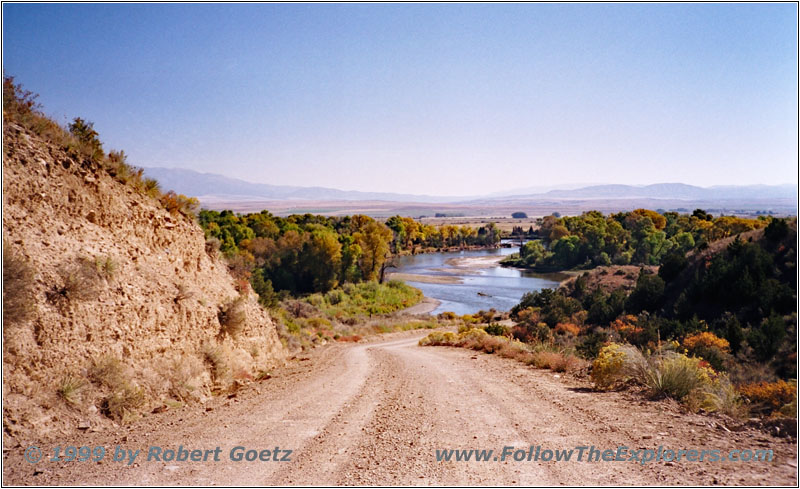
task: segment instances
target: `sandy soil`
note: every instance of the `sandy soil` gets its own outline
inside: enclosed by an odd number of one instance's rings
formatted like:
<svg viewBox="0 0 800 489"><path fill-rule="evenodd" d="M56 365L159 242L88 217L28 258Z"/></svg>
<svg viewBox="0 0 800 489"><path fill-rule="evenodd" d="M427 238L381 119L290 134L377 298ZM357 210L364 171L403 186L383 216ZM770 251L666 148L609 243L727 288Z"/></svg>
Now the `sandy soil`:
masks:
<svg viewBox="0 0 800 489"><path fill-rule="evenodd" d="M492 268L498 266L499 262L506 257L498 255L493 256L465 257L447 259L445 263L454 267L472 269L477 269Z"/></svg>
<svg viewBox="0 0 800 489"><path fill-rule="evenodd" d="M421 332L394 333L372 343L334 344L318 350L273 373L273 377L207 403L152 415L115 433L89 433L74 439L31 442L50 452L55 445L118 446L143 452L132 466L106 459L100 462L43 462L33 465L24 461L21 447L4 453L3 484L70 485L512 485L713 485L796 485L796 444L754 431L730 432L712 417L682 413L674 403L645 401L631 393L595 393L578 381L528 367L519 363L462 349L416 346ZM531 444L551 449L593 446L605 450L624 445L634 449L663 447L673 449L773 449L774 462L672 462L666 463L543 461L437 462L434 455L436 449L501 449L505 446L527 449ZM220 462L169 462L144 460L150 446L177 449L180 444L188 450L221 448ZM237 445L259 450L293 449L289 462L230 462L228 453Z"/></svg>
<svg viewBox="0 0 800 489"><path fill-rule="evenodd" d="M436 309L441 303L441 301L432 298L424 297L423 300L413 306L407 308L399 311L397 311L397 315L415 315L428 314Z"/></svg>
<svg viewBox="0 0 800 489"><path fill-rule="evenodd" d="M418 274L396 273L387 274L387 279L394 280L401 280L405 282L409 281L422 283L445 284L455 284L463 282L461 278L456 276L442 276Z"/></svg>

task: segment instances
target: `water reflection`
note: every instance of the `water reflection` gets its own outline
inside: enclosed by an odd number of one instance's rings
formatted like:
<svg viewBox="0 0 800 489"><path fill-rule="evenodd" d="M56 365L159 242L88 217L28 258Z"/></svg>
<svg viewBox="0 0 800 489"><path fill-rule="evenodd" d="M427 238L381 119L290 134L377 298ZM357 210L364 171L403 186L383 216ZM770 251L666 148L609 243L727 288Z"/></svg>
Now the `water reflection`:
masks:
<svg viewBox="0 0 800 489"><path fill-rule="evenodd" d="M397 260L397 273L431 277L431 280L456 281L459 283L427 283L406 279L407 283L422 290L426 296L441 301L440 305L432 314L448 311L461 315L494 308L498 310L508 310L518 303L524 293L545 288L555 288L565 276L558 274L541 274L497 266L486 268L475 268L455 267L452 263L452 258L499 257L516 252L518 247L487 250L421 254L413 256L404 256Z"/></svg>

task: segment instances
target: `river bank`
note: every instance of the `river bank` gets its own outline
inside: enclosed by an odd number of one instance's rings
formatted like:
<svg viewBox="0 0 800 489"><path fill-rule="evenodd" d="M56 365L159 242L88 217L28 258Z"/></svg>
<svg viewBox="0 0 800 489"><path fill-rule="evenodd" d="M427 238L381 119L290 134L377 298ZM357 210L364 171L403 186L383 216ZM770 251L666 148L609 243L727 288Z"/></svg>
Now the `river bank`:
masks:
<svg viewBox="0 0 800 489"><path fill-rule="evenodd" d="M420 302L408 308L401 310L396 313L398 315L414 315L429 314L439 307L439 305L442 303L438 300L427 297L424 297Z"/></svg>
<svg viewBox="0 0 800 489"><path fill-rule="evenodd" d="M450 253L466 251L494 250L502 247L500 243L493 245L474 245L452 246L439 248L433 247L423 247L415 246L410 250L401 250L394 255L398 257L407 256L413 256L421 254L442 253Z"/></svg>
<svg viewBox="0 0 800 489"><path fill-rule="evenodd" d="M524 271L500 267L499 262L514 250L509 248L495 248L489 249L407 255L398 258L395 263L397 267L387 278L401 280L421 290L426 297L440 301L439 305L429 313L434 314L450 311L459 315L473 314L481 310L494 309L498 311L506 311L516 305L525 293L546 288L557 288L567 276L529 273Z"/></svg>

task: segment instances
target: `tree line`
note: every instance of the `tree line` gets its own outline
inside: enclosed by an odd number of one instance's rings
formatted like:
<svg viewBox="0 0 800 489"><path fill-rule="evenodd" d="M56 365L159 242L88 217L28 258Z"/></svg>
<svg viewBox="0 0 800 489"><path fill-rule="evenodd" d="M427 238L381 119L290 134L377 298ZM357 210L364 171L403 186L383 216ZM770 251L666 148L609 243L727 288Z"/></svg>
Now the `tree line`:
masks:
<svg viewBox="0 0 800 489"><path fill-rule="evenodd" d="M579 335L576 347L591 359L607 341L627 342L642 348L655 349L659 343L707 332L725 340L727 354L713 349L703 352L702 358L712 364L716 370L736 370L735 374L743 381L748 374L744 366L758 364L769 367L760 371L759 378L796 378L796 228L782 219L768 219L763 233L747 239L738 237L717 252L673 259L661 265L656 274L641 269L634 290L590 288L585 276L580 276L568 287L555 290L547 289L526 294L511 313L519 322L514 335L525 341L545 340L567 324L575 324Z"/></svg>
<svg viewBox="0 0 800 489"><path fill-rule="evenodd" d="M211 248L218 248L227 258L232 273L238 280L249 281L266 305L274 304L277 291L299 294L328 291L340 284L375 280L381 281L393 255L403 252L415 252L433 248L480 245L493 246L499 242L501 235L492 222L477 229L466 226L440 226L425 225L407 217L393 216L384 223L364 215L338 217L307 214L278 217L266 211L241 215L228 211L202 210L197 217Z"/></svg>
<svg viewBox="0 0 800 489"><path fill-rule="evenodd" d="M645 208L627 212L622 212L605 216L597 211L590 211L578 216L559 217L545 216L536 234L540 239L527 242L520 248L520 252L504 260L503 264L545 271L562 270L576 268L589 268L611 264L622 265L632 264L659 265L671 255L684 254L693 249L703 249L709 242L744 232L765 227L770 222L768 218L749 219L730 216L715 217L698 208L692 215L670 212L659 213Z"/></svg>

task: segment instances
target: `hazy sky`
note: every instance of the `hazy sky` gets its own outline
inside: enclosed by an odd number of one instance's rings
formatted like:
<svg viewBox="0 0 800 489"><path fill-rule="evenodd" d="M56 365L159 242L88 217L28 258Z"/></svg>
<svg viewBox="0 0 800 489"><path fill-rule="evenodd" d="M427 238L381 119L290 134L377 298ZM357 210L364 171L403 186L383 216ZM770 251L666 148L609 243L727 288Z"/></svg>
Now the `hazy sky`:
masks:
<svg viewBox="0 0 800 489"><path fill-rule="evenodd" d="M699 185L797 182L798 166L797 6L786 4L594 4L222 5L88 5L3 4L3 70L40 96L46 112L63 122L78 115L94 122L107 149L125 149L131 163L141 166L183 167L266 183L447 195L480 194L512 188L580 182L643 184L674 181Z"/></svg>

